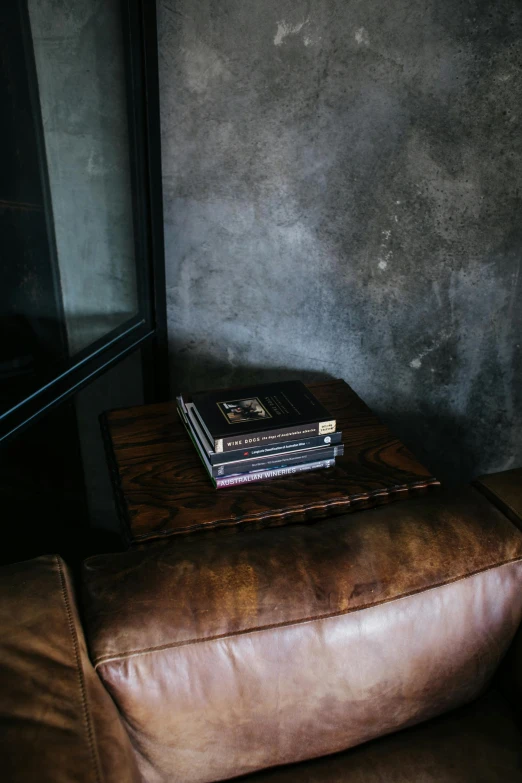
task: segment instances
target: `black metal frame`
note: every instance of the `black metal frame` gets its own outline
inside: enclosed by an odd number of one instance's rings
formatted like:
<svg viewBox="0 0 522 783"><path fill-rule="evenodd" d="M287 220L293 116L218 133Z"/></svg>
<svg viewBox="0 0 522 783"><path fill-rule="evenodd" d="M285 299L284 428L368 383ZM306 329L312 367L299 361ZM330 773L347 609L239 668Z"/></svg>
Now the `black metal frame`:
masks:
<svg viewBox="0 0 522 783"><path fill-rule="evenodd" d="M138 265L141 315L129 320L70 360L68 364L41 381L40 386L0 417L0 441L12 436L97 377L137 348L142 347L144 359L144 390L146 402L168 399L168 379L166 301L162 201L156 18L156 9L154 0L122 0L122 11L127 75L134 220Z"/></svg>
<svg viewBox="0 0 522 783"><path fill-rule="evenodd" d="M156 4L155 0L125 0L128 10L126 18L129 22L127 54L129 71L133 74L134 95L129 97L129 104L138 109L141 122L135 122L136 138L136 149L146 150L146 158L136 157L138 168L135 192L143 196L139 209L148 225L146 254L152 261L149 270L148 289L155 320L155 336L143 351L144 367L144 395L147 402L168 400L169 392L166 293L163 218L163 198L161 180L161 146ZM137 47L133 32L140 29L139 65L136 59Z"/></svg>

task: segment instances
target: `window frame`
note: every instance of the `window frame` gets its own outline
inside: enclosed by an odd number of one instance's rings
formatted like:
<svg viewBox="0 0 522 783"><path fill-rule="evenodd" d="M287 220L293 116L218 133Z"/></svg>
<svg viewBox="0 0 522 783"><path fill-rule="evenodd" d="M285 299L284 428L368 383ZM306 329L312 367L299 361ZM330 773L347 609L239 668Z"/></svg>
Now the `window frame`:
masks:
<svg viewBox="0 0 522 783"><path fill-rule="evenodd" d="M0 441L10 438L103 373L134 350L143 347L146 402L168 399L167 333L161 166L159 97L157 50L156 3L150 0L122 0L121 5L125 60L135 252L138 281L138 313L39 379L36 388L0 414ZM37 143L39 148L45 202L50 203L44 140L39 105L36 71L26 0L20 0L19 5L25 42L25 54L35 109ZM55 242L52 224L49 232L50 242Z"/></svg>

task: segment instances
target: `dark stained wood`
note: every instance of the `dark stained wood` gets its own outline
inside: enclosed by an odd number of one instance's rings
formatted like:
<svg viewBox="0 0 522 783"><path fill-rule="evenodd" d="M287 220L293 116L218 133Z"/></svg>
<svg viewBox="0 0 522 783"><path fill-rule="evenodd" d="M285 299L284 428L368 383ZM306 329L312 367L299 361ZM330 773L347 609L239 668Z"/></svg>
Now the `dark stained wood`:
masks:
<svg viewBox="0 0 522 783"><path fill-rule="evenodd" d="M121 519L127 541L134 544L171 535L218 527L250 524L266 526L300 522L375 506L410 496L440 485L343 380L309 385L318 399L330 410L343 434L345 453L334 468L218 490L214 488L177 414L175 402L171 402L112 411L101 417Z"/></svg>

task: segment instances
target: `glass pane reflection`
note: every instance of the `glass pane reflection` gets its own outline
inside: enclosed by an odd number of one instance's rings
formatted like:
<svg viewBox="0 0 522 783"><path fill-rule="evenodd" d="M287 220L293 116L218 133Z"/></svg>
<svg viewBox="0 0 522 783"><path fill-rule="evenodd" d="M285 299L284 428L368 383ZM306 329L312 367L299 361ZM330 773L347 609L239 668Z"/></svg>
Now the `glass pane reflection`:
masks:
<svg viewBox="0 0 522 783"><path fill-rule="evenodd" d="M28 5L41 111L53 220L59 283L68 353L72 356L105 335L138 312L138 301L134 247L123 44L119 0L94 3L90 0L70 0L66 5L50 0L29 0Z"/></svg>

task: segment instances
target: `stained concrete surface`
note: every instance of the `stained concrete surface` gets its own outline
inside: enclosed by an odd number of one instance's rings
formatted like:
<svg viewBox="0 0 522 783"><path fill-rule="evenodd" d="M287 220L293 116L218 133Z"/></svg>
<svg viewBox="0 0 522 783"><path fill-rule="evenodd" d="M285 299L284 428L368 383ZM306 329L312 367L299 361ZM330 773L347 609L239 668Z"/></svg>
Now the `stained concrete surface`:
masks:
<svg viewBox="0 0 522 783"><path fill-rule="evenodd" d="M173 390L280 377L344 377L442 479L451 482L522 464L522 432L520 266L522 246L521 208L522 4L514 1L492 3L457 0L308 0L159 0L158 18L169 328Z"/></svg>

